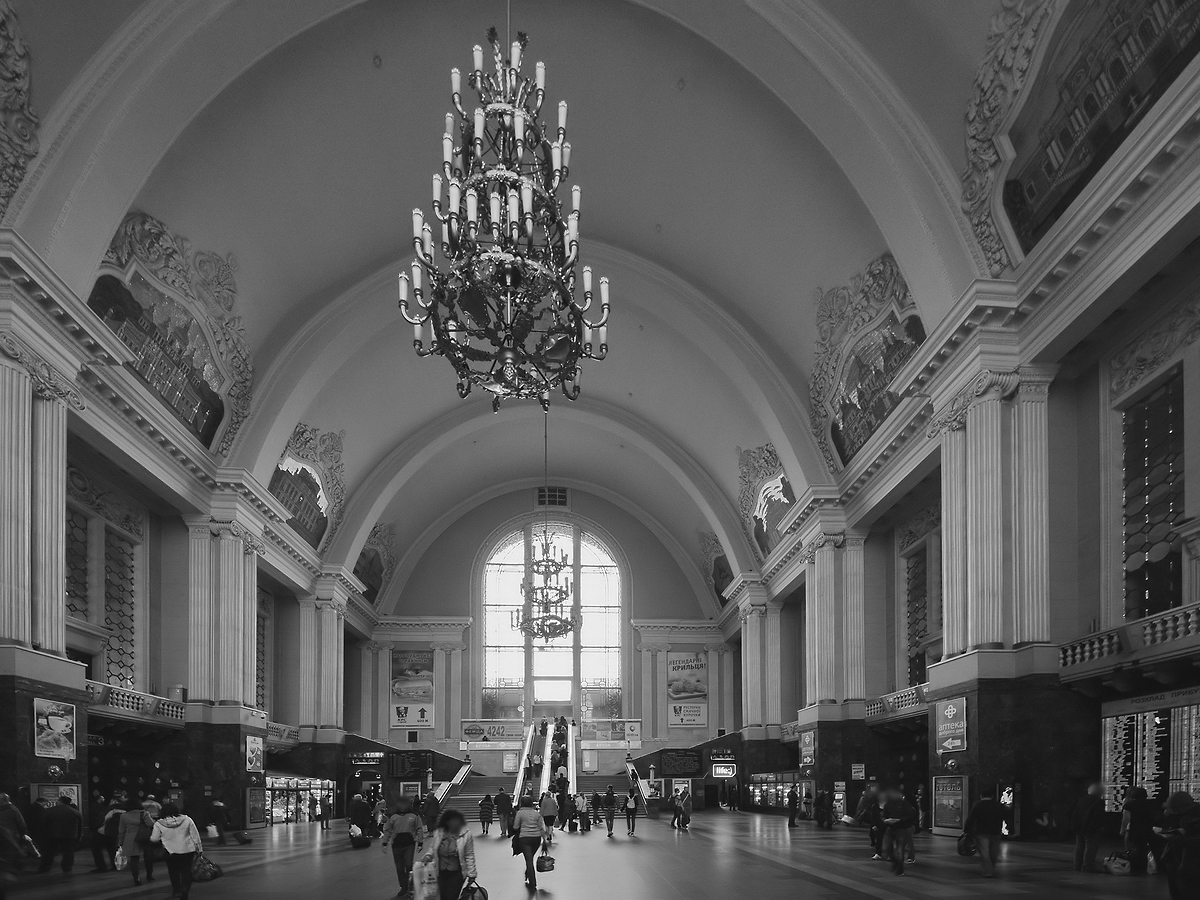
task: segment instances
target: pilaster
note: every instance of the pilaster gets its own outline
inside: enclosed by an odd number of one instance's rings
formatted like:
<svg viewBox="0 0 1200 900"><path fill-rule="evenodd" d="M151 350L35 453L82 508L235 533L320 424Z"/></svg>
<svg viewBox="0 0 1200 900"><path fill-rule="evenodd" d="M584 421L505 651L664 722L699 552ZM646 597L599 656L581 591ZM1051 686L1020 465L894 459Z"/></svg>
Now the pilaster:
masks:
<svg viewBox="0 0 1200 900"><path fill-rule="evenodd" d="M256 546L254 541L247 537L243 541L243 553L241 562L243 626L242 624L243 648L242 704L248 707L257 706L258 608L257 570L260 547Z"/></svg>
<svg viewBox="0 0 1200 900"><path fill-rule="evenodd" d="M813 684L807 692L809 703L833 703L838 701L837 669L838 591L837 553L838 547L832 536L821 535L818 544L813 551L813 560L810 570L812 577L806 588L806 603L812 604L816 613L812 621L813 629L806 632L806 656L812 656Z"/></svg>
<svg viewBox="0 0 1200 900"><path fill-rule="evenodd" d="M437 712L434 731L436 739L445 739L448 735L448 726L446 710L447 683L446 670L446 644L431 644L434 657L434 695L441 707Z"/></svg>
<svg viewBox="0 0 1200 900"><path fill-rule="evenodd" d="M727 664L726 655L729 649L728 645L722 643L705 645L709 682L709 731L711 739L716 737L718 728L725 727L722 723L726 717L726 708L730 702L730 695L724 692L724 668Z"/></svg>
<svg viewBox="0 0 1200 900"><path fill-rule="evenodd" d="M378 648L375 652L376 679L379 686L377 695L377 719L375 737L380 740L386 741L388 737L390 728L390 708L392 667L391 662L391 653L394 646L390 643L381 643L373 645Z"/></svg>
<svg viewBox="0 0 1200 900"><path fill-rule="evenodd" d="M376 656L379 650L379 645L372 642L366 642L359 645L358 649L360 658L359 709L359 733L369 738L374 735L373 721L375 705L374 681L377 669ZM384 687L381 682L380 688L381 692Z"/></svg>
<svg viewBox="0 0 1200 900"><path fill-rule="evenodd" d="M209 519L187 520L189 531L189 566L188 701L214 700L217 694L213 668L213 642L216 636L216 618L213 606L213 559L211 523Z"/></svg>
<svg viewBox="0 0 1200 900"><path fill-rule="evenodd" d="M31 643L32 629L30 602L31 433L32 395L29 374L21 367L9 364L0 355L0 497L3 501L0 505L0 641L26 646Z"/></svg>
<svg viewBox="0 0 1200 900"><path fill-rule="evenodd" d="M299 721L301 727L312 729L318 725L318 684L320 649L318 641L317 606L315 596L298 597L299 615L298 641Z"/></svg>
<svg viewBox="0 0 1200 900"><path fill-rule="evenodd" d="M943 543L942 554L943 592L942 612L943 632L943 659L962 654L967 648L967 609L968 603L967 564L967 478L965 416L957 425L952 424L941 433L941 470Z"/></svg>
<svg viewBox="0 0 1200 900"><path fill-rule="evenodd" d="M847 534L842 554L843 586L843 700L865 700L866 662L866 615L864 547L865 534Z"/></svg>
<svg viewBox="0 0 1200 900"><path fill-rule="evenodd" d="M65 403L51 390L36 390L32 402L31 505L32 519L31 539L32 549L32 642L43 651L57 655L65 655L65 598L66 566L65 562L66 462L67 417Z"/></svg>
<svg viewBox="0 0 1200 900"><path fill-rule="evenodd" d="M1049 474L1048 394L1057 366L1020 368L1020 383L1015 401L1016 417L1014 432L1014 471L1016 506L1014 521L1019 524L1014 535L1015 582L1014 587L1013 646L1049 641Z"/></svg>
<svg viewBox="0 0 1200 900"><path fill-rule="evenodd" d="M216 590L214 599L216 610L214 634L216 695L212 698L218 702L240 704L243 698L245 617L243 613L243 599L244 577L243 564L244 550L242 540L228 524L216 524Z"/></svg>

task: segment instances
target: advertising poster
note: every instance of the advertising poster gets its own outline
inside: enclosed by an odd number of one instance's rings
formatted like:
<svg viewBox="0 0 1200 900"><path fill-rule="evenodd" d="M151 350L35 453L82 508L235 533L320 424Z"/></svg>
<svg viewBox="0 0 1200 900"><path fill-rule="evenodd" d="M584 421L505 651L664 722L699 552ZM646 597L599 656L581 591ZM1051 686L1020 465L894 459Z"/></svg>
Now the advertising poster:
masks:
<svg viewBox="0 0 1200 900"><path fill-rule="evenodd" d="M57 803L62 796L68 796L76 808L80 807L81 786L77 784L45 783L36 783L31 786L31 797L35 800L43 800L52 805Z"/></svg>
<svg viewBox="0 0 1200 900"><path fill-rule="evenodd" d="M435 699L433 665L434 654L432 650L393 650L390 707L390 723L392 728L433 728L435 716Z"/></svg>
<svg viewBox="0 0 1200 900"><path fill-rule="evenodd" d="M933 776L933 807L933 831L940 834L955 835L962 832L965 820L967 789L966 776Z"/></svg>
<svg viewBox="0 0 1200 900"><path fill-rule="evenodd" d="M246 792L246 818L247 828L258 828L266 826L266 790L262 788L249 788Z"/></svg>
<svg viewBox="0 0 1200 900"><path fill-rule="evenodd" d="M35 698L33 702L34 726L34 751L36 757L55 758L70 760L76 758L76 717L74 704Z"/></svg>
<svg viewBox="0 0 1200 900"><path fill-rule="evenodd" d="M667 652L667 706L669 727L708 727L708 686L707 655L703 652L688 653L678 652Z"/></svg>
<svg viewBox="0 0 1200 900"><path fill-rule="evenodd" d="M937 738L937 751L939 755L949 752L958 752L967 749L966 697L936 702Z"/></svg>
<svg viewBox="0 0 1200 900"><path fill-rule="evenodd" d="M264 741L262 736L252 736L248 735L246 738L246 771L252 773L262 773L264 770Z"/></svg>

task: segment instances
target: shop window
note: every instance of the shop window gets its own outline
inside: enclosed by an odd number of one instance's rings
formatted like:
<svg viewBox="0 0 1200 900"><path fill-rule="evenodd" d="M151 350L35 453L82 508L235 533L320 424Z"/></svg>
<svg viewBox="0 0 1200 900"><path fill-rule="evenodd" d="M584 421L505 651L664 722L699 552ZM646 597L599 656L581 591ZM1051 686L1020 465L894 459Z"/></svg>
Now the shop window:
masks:
<svg viewBox="0 0 1200 900"><path fill-rule="evenodd" d="M1182 542L1177 529L1184 517L1184 394L1182 372L1178 371L1151 394L1125 411L1123 419L1124 471L1123 523L1126 618L1136 619L1179 606L1182 602Z"/></svg>
<svg viewBox="0 0 1200 900"><path fill-rule="evenodd" d="M66 572L65 601L68 615L86 621L89 617L87 560L88 542L88 519L86 515L69 507L66 512L66 535L65 546Z"/></svg>
<svg viewBox="0 0 1200 900"><path fill-rule="evenodd" d="M134 635L135 612L133 544L113 531L107 531L105 541L105 625L111 632L107 657L107 679L109 683L129 687L133 687L135 658Z"/></svg>

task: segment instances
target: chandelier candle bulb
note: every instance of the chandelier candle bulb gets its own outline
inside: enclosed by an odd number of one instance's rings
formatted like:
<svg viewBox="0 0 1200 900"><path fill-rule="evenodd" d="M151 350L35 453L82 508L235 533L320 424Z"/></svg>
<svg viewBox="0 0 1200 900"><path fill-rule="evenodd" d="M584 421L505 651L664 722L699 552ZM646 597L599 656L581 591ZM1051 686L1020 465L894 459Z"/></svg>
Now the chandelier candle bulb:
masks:
<svg viewBox="0 0 1200 900"><path fill-rule="evenodd" d="M559 102L559 114L558 127L560 132L565 132L567 120L568 103L564 100Z"/></svg>
<svg viewBox="0 0 1200 900"><path fill-rule="evenodd" d="M568 229L568 241L572 244L577 243L578 239L578 213L572 213L568 219L567 223Z"/></svg>
<svg viewBox="0 0 1200 900"><path fill-rule="evenodd" d="M452 215L459 215L461 195L461 183L456 179L451 179L448 186L448 193L449 199L448 210Z"/></svg>
<svg viewBox="0 0 1200 900"><path fill-rule="evenodd" d="M570 142L564 142L562 154L562 166L564 170L569 170L571 153L571 146Z"/></svg>
<svg viewBox="0 0 1200 900"><path fill-rule="evenodd" d="M415 296L420 302L420 293L422 289L422 284L421 267L419 262L414 261L412 265L412 282Z"/></svg>
<svg viewBox="0 0 1200 900"><path fill-rule="evenodd" d="M444 163L448 164L452 163L453 155L453 139L451 134L447 132L443 136L443 159Z"/></svg>
<svg viewBox="0 0 1200 900"><path fill-rule="evenodd" d="M441 223L443 252L447 252L450 244L450 229L449 225L450 221L448 215Z"/></svg>
<svg viewBox="0 0 1200 900"><path fill-rule="evenodd" d="M511 64L513 69L519 70L521 66L521 45L519 41L515 41L512 45L511 56Z"/></svg>
<svg viewBox="0 0 1200 900"><path fill-rule="evenodd" d="M442 179L441 175L435 173L432 177L432 195L435 206L440 205L442 193Z"/></svg>
<svg viewBox="0 0 1200 900"><path fill-rule="evenodd" d="M485 114L483 108L476 108L474 115L475 137L476 142L481 144L483 139L485 126Z"/></svg>
<svg viewBox="0 0 1200 900"><path fill-rule="evenodd" d="M576 185L572 187L572 194L573 208L576 214L580 213L581 191L580 186ZM438 179L439 186L440 188L440 179ZM565 163L565 157L564 159L564 165Z"/></svg>
<svg viewBox="0 0 1200 900"><path fill-rule="evenodd" d="M499 227L501 223L501 200L498 192L494 191L489 194L491 223L493 230Z"/></svg>
<svg viewBox="0 0 1200 900"><path fill-rule="evenodd" d="M417 207L413 212L413 229L414 239L420 239L422 235L422 230L424 223L423 212Z"/></svg>
<svg viewBox="0 0 1200 900"><path fill-rule="evenodd" d="M457 68L452 68L451 72L452 92L455 95L460 95L461 79L460 70Z"/></svg>
<svg viewBox="0 0 1200 900"><path fill-rule="evenodd" d="M583 276L583 283L585 295L590 294L592 290L592 271L590 266L584 266L582 270Z"/></svg>
<svg viewBox="0 0 1200 900"><path fill-rule="evenodd" d="M420 321L413 323L414 343L418 345L422 343L422 323Z"/></svg>
<svg viewBox="0 0 1200 900"><path fill-rule="evenodd" d="M422 243L425 256L432 259L432 229L427 222L422 229Z"/></svg>
<svg viewBox="0 0 1200 900"><path fill-rule="evenodd" d="M398 282L399 302L402 309L407 308L408 294L408 278L406 274L400 273L398 277Z"/></svg>
<svg viewBox="0 0 1200 900"><path fill-rule="evenodd" d="M473 49L474 72L478 73L482 73L483 57L483 51L481 45L475 45Z"/></svg>
<svg viewBox="0 0 1200 900"><path fill-rule="evenodd" d="M605 348L607 345L607 325L599 326L599 342L601 349Z"/></svg>
<svg viewBox="0 0 1200 900"><path fill-rule="evenodd" d="M518 191L514 188L510 188L508 195L508 220L511 226L517 225L520 221L519 198Z"/></svg>
<svg viewBox="0 0 1200 900"><path fill-rule="evenodd" d="M466 195L467 219L470 225L476 226L478 222L478 192L473 188L469 188Z"/></svg>
<svg viewBox="0 0 1200 900"><path fill-rule="evenodd" d="M524 114L522 109L517 109L514 115L514 136L516 144L515 149L517 161L519 161L523 158L525 131L525 123Z"/></svg>
<svg viewBox="0 0 1200 900"><path fill-rule="evenodd" d="M556 142L551 146L552 164L552 169L556 172L560 171L562 167L562 149L561 144Z"/></svg>
<svg viewBox="0 0 1200 900"><path fill-rule="evenodd" d="M543 91L545 87L545 80L546 70L544 62L540 61L536 63L535 70L535 83L538 90Z"/></svg>

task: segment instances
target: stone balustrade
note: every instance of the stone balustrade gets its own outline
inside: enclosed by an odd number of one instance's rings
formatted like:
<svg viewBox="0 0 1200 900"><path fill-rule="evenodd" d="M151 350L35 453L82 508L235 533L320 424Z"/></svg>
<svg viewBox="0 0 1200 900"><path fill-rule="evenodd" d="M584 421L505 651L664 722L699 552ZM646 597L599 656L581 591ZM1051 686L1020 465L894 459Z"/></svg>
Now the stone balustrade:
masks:
<svg viewBox="0 0 1200 900"><path fill-rule="evenodd" d="M1101 674L1118 665L1153 663L1157 659L1166 659L1200 645L1200 603L1194 603L1142 618L1062 644L1059 649L1061 674L1064 679L1072 680Z"/></svg>
<svg viewBox="0 0 1200 900"><path fill-rule="evenodd" d="M136 691L128 688L89 680L86 684L89 700L89 709L94 714L156 723L182 729L185 713L184 703L160 696Z"/></svg>
<svg viewBox="0 0 1200 900"><path fill-rule="evenodd" d="M274 722L268 722L266 740L269 745L276 746L294 746L299 743L300 731L298 726Z"/></svg>
<svg viewBox="0 0 1200 900"><path fill-rule="evenodd" d="M865 718L869 722L908 717L925 713L928 707L925 695L925 685L918 685L897 691L869 700L865 705Z"/></svg>

